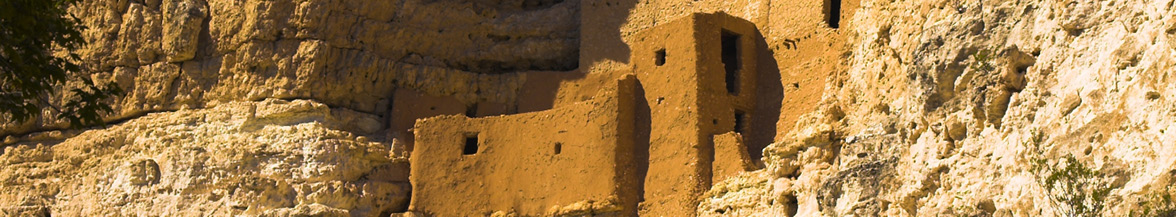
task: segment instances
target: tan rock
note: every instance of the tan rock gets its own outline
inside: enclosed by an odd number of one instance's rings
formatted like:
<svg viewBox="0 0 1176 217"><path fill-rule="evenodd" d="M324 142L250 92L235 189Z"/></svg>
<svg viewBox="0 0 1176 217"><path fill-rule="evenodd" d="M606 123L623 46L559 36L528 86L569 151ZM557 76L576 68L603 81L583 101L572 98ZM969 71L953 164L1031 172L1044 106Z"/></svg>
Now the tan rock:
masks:
<svg viewBox="0 0 1176 217"><path fill-rule="evenodd" d="M198 46L198 42L204 20L208 16L207 6L203 4L203 1L191 0L167 0L162 2L161 8L163 21L163 26L161 40L162 50L166 56L167 62L180 62L190 60L195 57Z"/></svg>
<svg viewBox="0 0 1176 217"><path fill-rule="evenodd" d="M20 143L5 148L0 160L0 188L12 190L0 192L0 206L10 214L45 212L55 215L145 215L154 214L196 216L206 215L321 216L370 216L402 210L408 195L406 177L367 177L369 173L394 164L406 156L390 155L388 144L360 136L381 129L368 129L361 123L376 117L342 109L331 109L321 104L309 101L266 100L259 102L228 103L205 109L150 114L106 129L97 129L51 144ZM47 201L30 204L20 201Z"/></svg>
<svg viewBox="0 0 1176 217"><path fill-rule="evenodd" d="M861 1L855 0L587 1L304 1L148 0L144 1L85 1L71 9L90 29L83 33L92 44L80 53L98 82L113 81L128 91L106 120L121 123L106 129L68 131L60 121L47 117L21 124L1 120L0 188L0 215L334 215L374 215L404 204L402 160L405 147L384 139L386 121L368 114L390 115L391 97L398 88L453 98L460 103L491 102L509 105L519 102L531 71L570 71L587 74L584 80L629 68L636 34L698 12L723 12L756 24L767 48L763 66L778 69L780 90L763 91L781 96L773 144L763 150L765 170L743 173L713 185L698 205L699 215L823 216L858 215L903 216L1064 216L1074 207L1050 201L1060 192L1043 181L1063 157L1071 156L1096 176L1066 180L1107 186L1098 216L1133 216L1148 210L1176 210L1159 198L1171 194L1176 142L1176 88L1172 79L1176 17L1171 0L1041 1ZM559 103L580 101L593 93L552 93ZM569 84L599 89L590 81L556 80L554 86ZM577 210L593 208L593 202L575 204ZM54 96L50 103L62 104L62 96Z"/></svg>

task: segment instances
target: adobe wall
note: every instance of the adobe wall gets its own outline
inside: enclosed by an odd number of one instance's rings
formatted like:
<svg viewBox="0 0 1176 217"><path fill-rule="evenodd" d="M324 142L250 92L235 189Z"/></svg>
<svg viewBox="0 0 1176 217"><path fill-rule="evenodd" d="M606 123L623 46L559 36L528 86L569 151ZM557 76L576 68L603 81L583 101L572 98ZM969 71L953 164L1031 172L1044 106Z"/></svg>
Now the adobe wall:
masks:
<svg viewBox="0 0 1176 217"><path fill-rule="evenodd" d="M612 200L634 211L641 200L641 215L662 216L692 216L701 196L714 183L743 171L756 169L763 144L771 143L780 114L780 75L765 40L753 23L727 14L711 14L697 14L652 28L632 36L631 69L636 76L637 96L641 98L635 118L605 120L579 117L580 123L618 124L637 128L637 137L600 137L602 131L568 132L578 138L604 138L600 142L636 142L636 150L610 153L592 153L584 159L590 162L605 158L634 160L629 167L608 166L611 171L597 168L593 171L613 178L613 184L628 179L632 184L623 185L637 194L614 194ZM418 123L417 135L416 139L440 137L460 137L475 131L492 129L493 137L510 136L490 140L489 144L554 144L553 137L529 133L567 126L559 124L580 113L574 108L611 98L607 93L616 87L615 76L629 71L588 72L578 70L567 72L520 72L524 81L513 107L525 114L469 119L452 115ZM506 203L560 205L574 198L584 200L599 199L602 195L574 191L567 194L581 197L539 200L534 196L542 194L520 187L516 189L505 188L481 189L477 191L414 191L414 198L419 195L431 198L479 198L456 203L451 200L422 199L420 211L476 206L482 211L517 210L521 213L541 213L538 206L528 205L524 208ZM543 154L532 150L516 150L512 148L496 148L502 151L440 160L451 164L418 165L417 156L435 156L434 149L413 152L414 180L446 182L463 183L448 176L416 176L425 171L418 168L458 168L463 172L476 165L490 165L497 170L509 170L544 171L564 167L557 165L535 166L536 159L512 160L514 155L504 153ZM435 115L421 112L421 107L444 97L427 97L423 104L393 105L415 119ZM497 176L480 167L473 173L462 175L471 177ZM724 37L737 34L733 42L733 52L724 50ZM392 129L407 129L407 121L393 121ZM446 114L462 114L457 105ZM728 64L738 64L729 76ZM445 141L438 140L427 143L433 145ZM729 88L729 82L739 83ZM729 54L737 58L725 59ZM508 160L501 162L489 159Z"/></svg>
<svg viewBox="0 0 1176 217"><path fill-rule="evenodd" d="M639 141L649 143L649 166L645 183L645 191L642 215L659 216L692 216L700 195L712 186L712 162L716 161L714 150L713 135L733 131L735 127L735 109L750 113L754 105L756 88L754 83L756 72L754 41L759 39L753 24L722 14L696 14L645 31L636 36L631 59L641 84L649 110L650 131L648 141ZM727 74L722 60L721 33L724 29L742 35L738 40L738 55L744 57L732 63L739 64L736 80L740 83L734 95L729 92L727 86Z"/></svg>
<svg viewBox="0 0 1176 217"><path fill-rule="evenodd" d="M716 183L726 179L737 175L741 172L746 172L758 169L749 157L741 135L734 132L729 132L714 136L715 157L716 161L712 164L712 180Z"/></svg>
<svg viewBox="0 0 1176 217"><path fill-rule="evenodd" d="M697 43L693 28L698 20L692 17L672 22L640 34L639 39L646 42L661 42L665 44L644 43L638 42L631 58L645 95L645 102L649 107L649 166L646 178L642 216L694 216L692 209L685 209L697 204L696 197L709 187L709 165L701 165L703 159L709 159L709 154L705 154L709 145L703 138L704 134L698 132L702 124L698 109L699 93L698 88L702 86L696 73L699 68L699 53L694 48ZM666 58L664 65L656 66L656 51L665 48Z"/></svg>
<svg viewBox="0 0 1176 217"><path fill-rule="evenodd" d="M389 127L390 135L398 143L404 144L408 147L412 147L414 142L413 133L412 129L417 119L443 115L454 115L463 114L467 107L460 101L453 97L438 97L430 96L407 89L397 89L394 94L392 106L389 116Z"/></svg>
<svg viewBox="0 0 1176 217"><path fill-rule="evenodd" d="M399 144L403 144L407 151L411 151L414 143L413 124L419 119L443 115L463 115L477 117L507 114L512 113L512 107L505 103L491 102L480 102L466 103L453 96L434 96L406 89L397 89L393 95L393 102L389 117L389 136Z"/></svg>
<svg viewBox="0 0 1176 217"><path fill-rule="evenodd" d="M840 28L830 28L826 21L828 0L735 0L713 1L647 0L583 0L581 11L581 70L598 73L627 68L637 61L629 59L628 54L637 55L635 47L640 43L639 33L691 16L695 13L710 13L723 12L753 23L764 36L764 50L759 62L764 69L778 71L780 75L760 82L779 90L768 92L778 113L771 119L756 119L764 121L771 120L776 132L751 138L746 135L755 149L763 149L761 140L774 141L791 131L800 116L814 111L827 86L837 87L836 78L829 78L844 69L838 66L843 65L846 39L852 36L850 21L861 4L861 0L841 0Z"/></svg>
<svg viewBox="0 0 1176 217"><path fill-rule="evenodd" d="M547 110L559 106L573 104L587 100L598 94L602 89L615 84L616 78L632 73L630 69L601 73L586 73L582 71L555 72L547 71L523 72L525 81L518 95L518 109L519 113Z"/></svg>
<svg viewBox="0 0 1176 217"><path fill-rule="evenodd" d="M548 110L514 115L471 118L460 115L447 115L419 120L416 124L416 146L411 155L411 181L413 188L410 210L423 212L438 216L465 216L488 215L495 211L512 211L521 215L548 215L553 207L569 205L582 201L606 201L616 209L635 210L634 197L620 194L634 192L635 172L633 139L634 78L630 77L616 81L614 85L591 100ZM473 154L463 154L467 137L476 135L477 149Z"/></svg>
<svg viewBox="0 0 1176 217"><path fill-rule="evenodd" d="M825 94L827 87L838 88L842 85L838 80L844 79L835 77L846 71L845 52L849 50L844 41L853 36L851 30L853 25L850 21L861 4L861 0L842 0L839 13L840 21L839 28L831 28L827 21L829 0L803 0L784 3L773 2L768 18L771 25L761 26L770 36L767 41L774 53L773 59L779 66L781 75L780 80L783 87L777 138L781 138L795 127L796 121L803 115L814 111ZM887 40L878 43L889 43Z"/></svg>

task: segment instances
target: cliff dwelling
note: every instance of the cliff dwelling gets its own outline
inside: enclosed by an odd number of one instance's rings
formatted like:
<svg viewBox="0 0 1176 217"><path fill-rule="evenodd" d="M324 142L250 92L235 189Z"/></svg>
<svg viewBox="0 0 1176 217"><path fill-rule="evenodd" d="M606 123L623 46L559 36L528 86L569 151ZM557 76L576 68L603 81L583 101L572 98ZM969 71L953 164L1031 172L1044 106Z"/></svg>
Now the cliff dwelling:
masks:
<svg viewBox="0 0 1176 217"><path fill-rule="evenodd" d="M692 1L695 8L659 15L671 2L616 0L410 1L272 1L169 0L157 1L85 2L86 21L97 29L85 33L101 43L84 56L105 72L93 78L115 82L130 93L117 101L109 121L121 128L37 132L53 122L0 126L0 133L32 134L4 138L0 151L0 169L39 167L48 160L64 169L79 166L57 156L88 155L82 169L51 172L66 177L86 173L85 179L46 179L50 186L83 186L55 192L12 173L0 175L18 182L0 182L0 187L18 186L20 191L0 192L0 215L31 212L38 216L56 215L311 216L696 216L727 212L728 208L700 210L721 186L769 170L765 148L777 143L802 115L813 111L832 69L827 61L839 58L838 34L841 0L809 0L759 8L745 6L772 2ZM775 203L796 210L798 196ZM116 198L100 202L105 209L91 209L94 198ZM58 143L77 137L59 146L40 146L40 142ZM799 176L799 171L787 171L788 178Z"/></svg>
<svg viewBox="0 0 1176 217"><path fill-rule="evenodd" d="M1176 0L983 1L729 0L0 0L0 128L0 216L346 216L359 217L496 216L1176 216L1176 171L1176 37Z"/></svg>
<svg viewBox="0 0 1176 217"><path fill-rule="evenodd" d="M757 104L759 69L758 61L763 40L753 23L725 14L696 14L638 33L630 57L632 68L594 77L578 78L603 84L593 88L584 88L572 83L546 90L530 88L531 92L558 92L564 89L595 93L584 100L555 105L541 110L518 113L520 107L541 107L520 97L519 102L461 102L453 96L428 96L405 90L397 91L393 104L392 129L411 149L411 172L412 194L409 210L444 216L484 215L497 211L509 210L522 215L555 215L561 211L557 207L589 202L605 213L612 212L625 216L643 215L666 216L693 215L700 196L716 182L741 172L760 168L758 149L749 148L744 142L766 142L762 137L748 137L750 132L762 132L765 127L753 121L761 112L779 108ZM549 83L559 75L531 76L523 86L538 86L529 83ZM763 119L775 119L765 112ZM577 72L538 72L552 74Z"/></svg>

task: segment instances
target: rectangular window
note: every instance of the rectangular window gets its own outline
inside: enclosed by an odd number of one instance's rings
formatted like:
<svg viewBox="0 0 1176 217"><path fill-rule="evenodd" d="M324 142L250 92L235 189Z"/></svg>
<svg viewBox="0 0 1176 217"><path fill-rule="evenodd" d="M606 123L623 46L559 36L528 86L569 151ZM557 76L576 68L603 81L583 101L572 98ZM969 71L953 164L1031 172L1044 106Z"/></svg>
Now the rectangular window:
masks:
<svg viewBox="0 0 1176 217"><path fill-rule="evenodd" d="M841 0L825 0L825 12L827 25L831 28L839 28L842 2Z"/></svg>
<svg viewBox="0 0 1176 217"><path fill-rule="evenodd" d="M655 63L657 66L661 66L665 64L666 62L666 51L663 47L663 49L659 49L655 54Z"/></svg>
<svg viewBox="0 0 1176 217"><path fill-rule="evenodd" d="M478 103L473 103L467 107L465 114L468 117L476 117L477 115L477 113Z"/></svg>
<svg viewBox="0 0 1176 217"><path fill-rule="evenodd" d="M471 155L476 154L479 150L479 139L477 134L471 134L466 136L465 140L465 144L463 150L463 155Z"/></svg>
<svg viewBox="0 0 1176 217"><path fill-rule="evenodd" d="M723 29L721 39L721 44L722 48L721 60L724 65L726 76L725 75L726 83L726 87L729 93L734 94L738 94L739 82L739 73L741 65L740 56L740 49L739 47L740 35Z"/></svg>
<svg viewBox="0 0 1176 217"><path fill-rule="evenodd" d="M740 134L744 133L746 125L746 116L747 116L745 112L736 109L735 113L734 122L735 120L733 132L740 133Z"/></svg>

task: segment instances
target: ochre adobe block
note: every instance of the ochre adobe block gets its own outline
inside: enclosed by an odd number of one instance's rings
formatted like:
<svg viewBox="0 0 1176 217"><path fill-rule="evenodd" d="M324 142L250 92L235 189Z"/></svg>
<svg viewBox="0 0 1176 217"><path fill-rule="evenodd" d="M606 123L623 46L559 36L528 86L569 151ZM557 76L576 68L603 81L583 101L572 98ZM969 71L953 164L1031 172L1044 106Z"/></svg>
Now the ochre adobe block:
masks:
<svg viewBox="0 0 1176 217"><path fill-rule="evenodd" d="M412 153L411 180L413 191L410 209L440 216L474 216L487 215L496 211L512 211L526 216L546 215L559 211L552 208L588 201L604 202L606 210L621 211L624 203L622 193L632 191L621 188L633 181L620 176L631 174L632 164L628 154L634 151L632 146L633 90L634 80L631 76L618 82L610 90L604 91L592 100L544 111L505 116L471 118L460 115L448 115L419 120L416 125L416 147ZM473 154L463 154L466 138L476 134L479 149ZM560 144L560 155L554 152L555 144Z"/></svg>
<svg viewBox="0 0 1176 217"><path fill-rule="evenodd" d="M726 179L737 175L741 172L751 171L756 169L756 165L751 160L748 154L741 135L733 132L729 132L723 134L715 135L714 139L715 149L715 160L713 164L713 176L712 180L716 183Z"/></svg>
<svg viewBox="0 0 1176 217"><path fill-rule="evenodd" d="M724 14L695 14L685 18L652 28L637 35L631 58L649 106L649 166L644 185L645 191L642 215L657 216L693 216L700 196L711 187L713 175L712 163L717 160L713 135L734 131L737 110L750 116L755 104L757 58L754 43L762 39L752 23ZM732 81L739 85L728 85ZM728 86L736 87L733 92ZM724 44L724 38L731 40ZM664 55L664 62L659 58Z"/></svg>
<svg viewBox="0 0 1176 217"><path fill-rule="evenodd" d="M397 89L393 96L393 103L389 121L390 131L390 135L400 143L405 145L411 149L414 142L412 129L417 119L431 117L441 115L453 115L465 113L466 108L465 104L453 97L441 96L430 96L406 89Z"/></svg>

